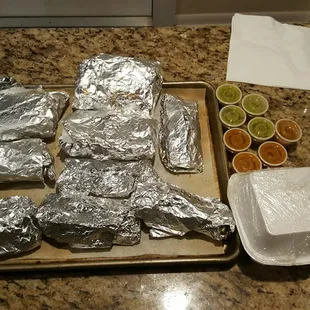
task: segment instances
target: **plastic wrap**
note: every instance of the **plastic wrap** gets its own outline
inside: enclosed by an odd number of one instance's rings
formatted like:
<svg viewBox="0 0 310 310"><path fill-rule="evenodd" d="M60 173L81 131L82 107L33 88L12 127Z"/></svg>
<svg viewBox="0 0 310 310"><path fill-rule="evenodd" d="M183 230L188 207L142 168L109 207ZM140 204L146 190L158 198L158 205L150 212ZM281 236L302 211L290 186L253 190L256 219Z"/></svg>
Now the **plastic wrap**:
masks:
<svg viewBox="0 0 310 310"><path fill-rule="evenodd" d="M270 265L301 265L310 263L309 247L310 243L310 228L309 224L310 210L310 167L303 168L294 168L270 169L244 174L235 174L230 179L228 187L228 197L236 222L243 246L250 256L259 263Z"/></svg>
<svg viewBox="0 0 310 310"><path fill-rule="evenodd" d="M203 169L203 158L201 146L200 129L198 115L198 105L196 102L181 100L180 98L167 94L162 96L161 107L161 118L160 141L160 153L161 159L165 167L169 170L176 173L200 173Z"/></svg>
<svg viewBox="0 0 310 310"><path fill-rule="evenodd" d="M54 194L49 194L44 200L37 214L37 218L40 226L44 234L48 237L52 238L61 243L66 243L72 248L84 249L107 248L111 247L114 239L121 225L125 228L126 219L130 206L127 200L121 199L109 199L87 196L65 197Z"/></svg>
<svg viewBox="0 0 310 310"><path fill-rule="evenodd" d="M73 109L84 109L88 110L106 108L117 109L130 113L135 112L152 115L162 87L162 77L160 71L160 64L156 62L125 57L102 54L93 58L85 60L80 64L75 87L75 95L73 105Z"/></svg>
<svg viewBox="0 0 310 310"><path fill-rule="evenodd" d="M7 142L0 142L0 183L8 182L27 181L43 181L45 176L53 181L55 178L55 174L53 166L53 158L48 149L46 144L39 139L26 139Z"/></svg>
<svg viewBox="0 0 310 310"><path fill-rule="evenodd" d="M12 87L0 93L0 141L7 141L28 138L41 138L54 137L58 121L62 114L68 103L69 96L65 91L49 92L44 92L40 89L28 90L21 87Z"/></svg>
<svg viewBox="0 0 310 310"><path fill-rule="evenodd" d="M214 239L219 240L226 239L235 228L234 220L230 209L216 198L204 198L197 195L191 194L175 186L166 183L160 180L159 176L155 173L151 166L145 169L137 186L137 190L132 194L132 203L136 217L141 218L147 226L151 228L150 235L154 237L184 236L188 231L195 231L206 235Z"/></svg>
<svg viewBox="0 0 310 310"><path fill-rule="evenodd" d="M20 86L14 78L6 76L0 76L0 91L5 90L12 87L19 86Z"/></svg>
<svg viewBox="0 0 310 310"><path fill-rule="evenodd" d="M15 196L0 199L0 255L11 255L25 252L37 248L41 243L41 233L36 221L35 216L37 209L33 201L29 197Z"/></svg>
<svg viewBox="0 0 310 310"><path fill-rule="evenodd" d="M69 155L73 157L78 157L91 158L101 160L107 160L111 159L122 160L152 159L155 154L157 121L149 118L144 118L138 115L125 115L106 111L85 111L79 110L69 115L63 122L63 133L59 140L60 147Z"/></svg>
<svg viewBox="0 0 310 310"><path fill-rule="evenodd" d="M65 160L65 168L61 173L56 183L58 192L59 192L64 196L73 196L79 193L84 195L105 197L108 198L122 198L129 197L131 193L135 190L136 185L136 181L140 173L144 166L144 161L105 161L101 162L93 159L77 159L71 158Z"/></svg>

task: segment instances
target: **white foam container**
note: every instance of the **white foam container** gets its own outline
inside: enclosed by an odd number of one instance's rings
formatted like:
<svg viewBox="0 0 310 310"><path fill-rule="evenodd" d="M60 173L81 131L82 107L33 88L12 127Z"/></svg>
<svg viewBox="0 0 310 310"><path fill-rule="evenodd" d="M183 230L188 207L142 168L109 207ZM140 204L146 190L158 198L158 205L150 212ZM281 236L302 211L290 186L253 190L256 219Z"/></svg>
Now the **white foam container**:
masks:
<svg viewBox="0 0 310 310"><path fill-rule="evenodd" d="M292 168L268 169L242 174L235 174L230 178L227 192L229 201L237 226L243 246L252 259L262 264L284 266L301 265L310 264L310 167Z"/></svg>

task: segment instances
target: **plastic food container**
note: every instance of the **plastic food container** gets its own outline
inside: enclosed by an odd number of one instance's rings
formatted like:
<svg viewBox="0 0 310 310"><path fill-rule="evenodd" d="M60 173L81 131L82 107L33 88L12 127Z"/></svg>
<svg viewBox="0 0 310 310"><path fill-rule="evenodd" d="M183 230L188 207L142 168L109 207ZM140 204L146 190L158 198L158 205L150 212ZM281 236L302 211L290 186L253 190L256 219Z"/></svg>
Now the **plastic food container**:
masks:
<svg viewBox="0 0 310 310"><path fill-rule="evenodd" d="M235 153L246 151L251 145L252 141L251 136L244 130L239 128L235 128L229 130L225 132L223 137L223 141L226 147L230 152Z"/></svg>
<svg viewBox="0 0 310 310"><path fill-rule="evenodd" d="M220 85L216 90L216 96L219 102L223 105L232 105L237 104L241 101L242 97L242 93L240 89L240 88L233 84L222 84L224 85Z"/></svg>
<svg viewBox="0 0 310 310"><path fill-rule="evenodd" d="M275 135L277 142L278 142L285 146L298 142L301 139L302 135L302 131L299 125L295 122L291 120L287 119L282 119L278 121L277 122L275 126Z"/></svg>
<svg viewBox="0 0 310 310"><path fill-rule="evenodd" d="M232 175L229 181L227 193L229 201L236 223L242 243L246 251L252 259L262 264L284 266L299 265L310 264L310 227L309 223L310 211L309 195L310 191L310 167L304 167L302 168L291 168L269 169L242 174L236 174Z"/></svg>
<svg viewBox="0 0 310 310"><path fill-rule="evenodd" d="M271 167L275 167L283 165L286 161L288 156L287 153L286 149L280 144L277 142L269 141L260 145L259 149L258 150L258 154L263 163L267 166Z"/></svg>
<svg viewBox="0 0 310 310"><path fill-rule="evenodd" d="M232 161L232 165L234 170L238 173L242 173L252 171L262 170L262 163L260 159L255 154L248 152L242 152L235 155Z"/></svg>
<svg viewBox="0 0 310 310"><path fill-rule="evenodd" d="M266 98L259 94L249 94L244 97L242 101L242 107L250 117L262 116L265 112L266 113L269 107L269 104Z"/></svg>
<svg viewBox="0 0 310 310"><path fill-rule="evenodd" d="M233 106L226 106L221 109L219 113L220 120L224 127L228 128L228 129L242 126L246 121L246 115L245 111L241 108L237 106L231 105Z"/></svg>
<svg viewBox="0 0 310 310"><path fill-rule="evenodd" d="M249 122L247 127L249 132L253 139L253 141L260 143L264 142L270 139L274 136L275 132L275 127L273 123L269 119L262 117L256 117L252 119Z"/></svg>

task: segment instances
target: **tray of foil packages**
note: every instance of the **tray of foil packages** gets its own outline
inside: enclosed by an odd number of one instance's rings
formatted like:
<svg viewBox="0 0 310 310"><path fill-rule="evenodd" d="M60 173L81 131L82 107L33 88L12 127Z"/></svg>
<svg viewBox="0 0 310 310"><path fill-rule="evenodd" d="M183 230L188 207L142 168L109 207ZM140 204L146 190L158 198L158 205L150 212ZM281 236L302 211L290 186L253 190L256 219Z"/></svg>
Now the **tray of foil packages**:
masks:
<svg viewBox="0 0 310 310"><path fill-rule="evenodd" d="M70 102L60 119L55 136L44 140L54 164L53 177L43 178L51 162L38 157L38 172L30 172L10 170L14 163L1 168L0 206L2 218L0 235L7 239L0 256L0 270L4 271L90 267L164 265L208 263L216 264L233 262L239 254L241 246L227 198L228 171L225 147L222 143L222 127L218 118L219 109L213 85L203 82L173 82L163 83L155 65L140 61L139 68L128 57L121 70L132 70L134 76L140 75L149 78L149 85L129 84L123 80L117 91L109 79L121 81L109 56L98 56L98 59L83 62L80 67L81 72L76 85L43 85L39 92L54 92L63 91L70 95ZM94 86L92 72L88 70L93 64L99 62L116 73L103 77L107 84ZM22 146L17 151L19 164L23 167L23 161L32 163L33 152ZM19 148L20 142L4 142L3 149ZM27 85L26 89L37 89L37 86ZM20 154L23 149L26 153L24 160ZM6 85L12 82L5 79ZM144 91L144 86L151 91ZM28 234L24 235L27 227Z"/></svg>

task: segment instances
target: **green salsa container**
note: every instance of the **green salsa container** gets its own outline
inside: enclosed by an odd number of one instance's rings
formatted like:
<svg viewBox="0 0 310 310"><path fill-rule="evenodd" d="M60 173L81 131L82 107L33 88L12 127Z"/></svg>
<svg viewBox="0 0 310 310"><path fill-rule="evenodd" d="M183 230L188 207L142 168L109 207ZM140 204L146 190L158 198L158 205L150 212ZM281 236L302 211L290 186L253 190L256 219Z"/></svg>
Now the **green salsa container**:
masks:
<svg viewBox="0 0 310 310"><path fill-rule="evenodd" d="M219 113L219 117L224 127L228 128L228 129L242 126L246 121L246 114L244 110L238 106L233 105L229 105L222 108Z"/></svg>
<svg viewBox="0 0 310 310"><path fill-rule="evenodd" d="M249 94L244 97L242 101L242 107L247 113L247 114L252 117L265 115L263 114L267 112L267 111L269 107L269 104L266 98L259 94Z"/></svg>
<svg viewBox="0 0 310 310"><path fill-rule="evenodd" d="M256 142L264 142L270 139L274 136L275 132L275 127L273 123L273 122L266 118L262 117L255 117L249 121L247 128L248 128L248 131L252 137L252 139Z"/></svg>
<svg viewBox="0 0 310 310"><path fill-rule="evenodd" d="M240 88L233 84L223 84L216 89L216 96L219 102L223 105L232 105L237 104L241 101L242 97L242 93L240 89Z"/></svg>

